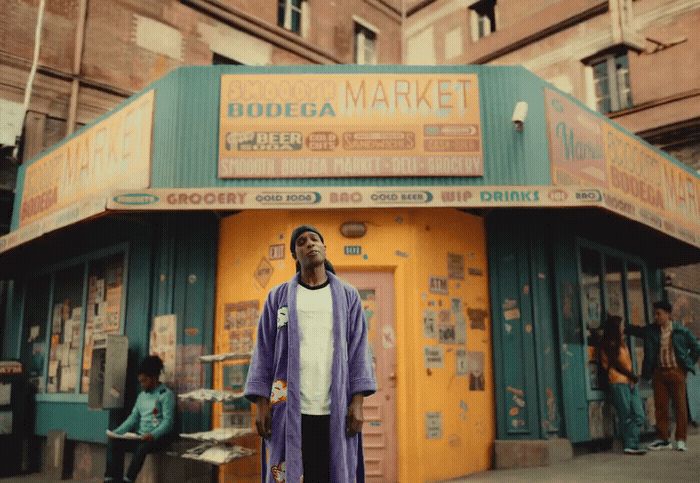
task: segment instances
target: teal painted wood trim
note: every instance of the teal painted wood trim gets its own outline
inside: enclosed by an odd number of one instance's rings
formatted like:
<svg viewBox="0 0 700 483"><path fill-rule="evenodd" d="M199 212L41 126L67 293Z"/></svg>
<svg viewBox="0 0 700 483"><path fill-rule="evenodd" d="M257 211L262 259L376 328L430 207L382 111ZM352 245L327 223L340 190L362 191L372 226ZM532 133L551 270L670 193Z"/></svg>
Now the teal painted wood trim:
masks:
<svg viewBox="0 0 700 483"><path fill-rule="evenodd" d="M11 219L10 226L10 230L12 231L16 230L19 226L20 212L21 203L20 202L22 198L26 168L23 162L17 170L16 186Z"/></svg>
<svg viewBox="0 0 700 483"><path fill-rule="evenodd" d="M176 261L177 273L175 279L175 293L173 310L178 319L178 344L182 350L190 347L200 350L202 354L212 350L213 323L213 307L212 298L214 293L218 240L218 219L213 215L201 216L194 213L178 217L176 224L177 230ZM181 429L185 432L200 431L209 428L211 417L211 407L207 405L197 411L181 411ZM203 366L205 374L210 373L203 382L211 381L212 364Z"/></svg>
<svg viewBox="0 0 700 483"><path fill-rule="evenodd" d="M530 276L530 291L533 302L533 323L535 339L539 403L539 412L541 437L546 438L554 434L562 434L561 413L562 404L560 383L561 373L561 366L559 360L559 345L556 336L556 323L553 317L554 311L552 296L553 290L552 282L553 278L550 262L552 251L552 236L551 226L544 220L538 219L536 223L532 220L528 223L530 232L531 271Z"/></svg>
<svg viewBox="0 0 700 483"><path fill-rule="evenodd" d="M72 393L39 393L35 395L35 399L37 402L48 403L78 403L87 404L88 400L88 394Z"/></svg>
<svg viewBox="0 0 700 483"><path fill-rule="evenodd" d="M555 289L556 309L558 327L564 421L567 438L574 443L590 440L588 402L586 391L585 359L579 296L578 257L575 237L562 226L558 231L557 242L554 246Z"/></svg>
<svg viewBox="0 0 700 483"><path fill-rule="evenodd" d="M487 250L489 277L489 289L492 319L492 339L493 349L492 362L494 369L494 393L496 412L496 439L508 439L506 424L508 420L507 415L507 407L505 400L507 396L504 369L505 362L503 356L505 352L504 329L504 322L501 310L498 303L501 299L499 278L501 274L498 269L504 241L499 226L495 221L493 215L486 217L486 237L488 241Z"/></svg>
<svg viewBox="0 0 700 483"><path fill-rule="evenodd" d="M530 284L529 278L530 266L528 251L527 231L523 232L520 225L513 216L503 213L492 213L487 219L487 230L489 242L489 263L494 341L494 362L496 385L497 419L497 433L499 439L539 439L541 435L535 356L535 345L532 315L533 311L530 295L523 295L523 287ZM505 310L512 312L517 308L521 313L518 318L509 317L506 321ZM511 416L509 412L512 407L518 407L519 415Z"/></svg>
<svg viewBox="0 0 700 483"><path fill-rule="evenodd" d="M85 403L77 404L73 402L50 402L36 401L35 434L45 436L52 430L59 430L66 431L68 440L102 443L106 441L105 431L108 419L108 411L93 411L88 409Z"/></svg>

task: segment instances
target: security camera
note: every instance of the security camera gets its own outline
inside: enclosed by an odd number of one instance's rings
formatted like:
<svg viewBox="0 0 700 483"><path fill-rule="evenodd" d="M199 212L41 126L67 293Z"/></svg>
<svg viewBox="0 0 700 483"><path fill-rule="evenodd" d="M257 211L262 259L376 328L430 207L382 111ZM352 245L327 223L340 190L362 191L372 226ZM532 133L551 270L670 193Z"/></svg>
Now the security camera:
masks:
<svg viewBox="0 0 700 483"><path fill-rule="evenodd" d="M528 110L528 105L526 101L518 101L515 106L512 117L512 121L517 132L518 131L522 131L527 114Z"/></svg>

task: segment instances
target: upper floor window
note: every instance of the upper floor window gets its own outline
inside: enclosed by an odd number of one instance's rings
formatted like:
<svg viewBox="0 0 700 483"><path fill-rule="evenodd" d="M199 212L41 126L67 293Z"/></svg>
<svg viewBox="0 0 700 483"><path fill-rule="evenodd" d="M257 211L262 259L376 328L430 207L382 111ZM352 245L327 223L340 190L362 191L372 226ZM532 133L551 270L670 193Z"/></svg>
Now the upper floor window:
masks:
<svg viewBox="0 0 700 483"><path fill-rule="evenodd" d="M629 68L627 53L620 54L611 54L597 60L591 64L593 75L593 86L595 98L596 108L600 113L605 114L625 109L632 106L632 101L630 85Z"/></svg>
<svg viewBox="0 0 700 483"><path fill-rule="evenodd" d="M303 34L304 10L306 9L305 0L278 0L278 25L286 29L299 34Z"/></svg>
<svg viewBox="0 0 700 483"><path fill-rule="evenodd" d="M359 22L355 22L354 33L354 62L359 65L366 64L377 64L377 59L376 45L377 43L377 35L376 31Z"/></svg>
<svg viewBox="0 0 700 483"><path fill-rule="evenodd" d="M470 8L472 40L476 42L480 39L487 36L496 31L496 0L480 0L468 8Z"/></svg>

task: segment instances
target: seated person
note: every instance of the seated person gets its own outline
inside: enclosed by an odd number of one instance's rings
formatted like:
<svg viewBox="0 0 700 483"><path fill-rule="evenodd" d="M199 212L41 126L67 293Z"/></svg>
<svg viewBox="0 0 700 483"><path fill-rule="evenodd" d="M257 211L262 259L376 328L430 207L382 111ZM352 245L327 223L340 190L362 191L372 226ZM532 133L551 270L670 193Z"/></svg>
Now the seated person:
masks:
<svg viewBox="0 0 700 483"><path fill-rule="evenodd" d="M175 397L173 392L158 380L163 367L163 361L157 356L152 355L145 358L140 365L138 371L138 379L142 389L136 400L133 410L127 419L112 432L122 434L135 431L142 438L137 440L127 440L108 437L105 481L126 482L135 482L138 473L143 465L146 455L165 446L170 440L174 429L175 409ZM124 455L127 450L133 452L133 457L125 478L123 477Z"/></svg>

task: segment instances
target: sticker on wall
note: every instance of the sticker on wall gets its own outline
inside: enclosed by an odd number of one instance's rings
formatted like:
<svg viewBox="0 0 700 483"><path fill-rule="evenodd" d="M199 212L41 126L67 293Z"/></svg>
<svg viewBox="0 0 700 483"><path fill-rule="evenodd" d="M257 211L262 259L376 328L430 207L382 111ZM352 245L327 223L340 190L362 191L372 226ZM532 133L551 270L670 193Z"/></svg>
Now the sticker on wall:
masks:
<svg viewBox="0 0 700 483"><path fill-rule="evenodd" d="M359 255L357 256L362 255L362 247L359 245L347 245L345 246L344 247L344 255L350 255L348 256Z"/></svg>
<svg viewBox="0 0 700 483"><path fill-rule="evenodd" d="M448 295L448 279L444 277L431 276L429 279L429 289L431 293L437 294Z"/></svg>
<svg viewBox="0 0 700 483"><path fill-rule="evenodd" d="M517 300L511 299L506 299L502 305L504 318L507 321L520 319L520 309L519 311Z"/></svg>
<svg viewBox="0 0 700 483"><path fill-rule="evenodd" d="M464 269L465 265L464 258L461 254L448 253L447 256L448 274L448 278L460 280L464 280Z"/></svg>
<svg viewBox="0 0 700 483"><path fill-rule="evenodd" d="M438 335L438 339L439 343L444 344L455 344L456 340L455 325L451 323L451 314L449 310L441 310L439 314Z"/></svg>
<svg viewBox="0 0 700 483"><path fill-rule="evenodd" d="M460 417L463 421L467 419L468 405L464 400L460 400Z"/></svg>
<svg viewBox="0 0 700 483"><path fill-rule="evenodd" d="M468 352L469 387L470 390L477 391L481 391L485 390L485 384L484 365L485 361L483 352Z"/></svg>
<svg viewBox="0 0 700 483"><path fill-rule="evenodd" d="M284 259L285 253L286 252L284 244L275 244L269 246L268 257L269 260L280 260Z"/></svg>
<svg viewBox="0 0 700 483"><path fill-rule="evenodd" d="M424 336L428 338L436 338L436 315L435 311L428 309L424 310Z"/></svg>
<svg viewBox="0 0 700 483"><path fill-rule="evenodd" d="M467 315L471 323L470 326L473 329L482 330L486 330L486 320L488 313L486 310L477 308L467 308Z"/></svg>
<svg viewBox="0 0 700 483"><path fill-rule="evenodd" d="M426 422L426 439L441 439L442 435L442 419L441 412L426 412L425 420Z"/></svg>
<svg viewBox="0 0 700 483"><path fill-rule="evenodd" d="M394 328L390 325L384 325L382 329L382 345L384 349L392 349L395 345L395 335Z"/></svg>
<svg viewBox="0 0 700 483"><path fill-rule="evenodd" d="M448 440L450 447L460 447L462 442L460 436L456 434L451 434L448 439Z"/></svg>
<svg viewBox="0 0 700 483"><path fill-rule="evenodd" d="M408 258L409 256L410 255L406 252L400 251L401 250L396 250L395 253L396 256L403 258Z"/></svg>
<svg viewBox="0 0 700 483"><path fill-rule="evenodd" d="M439 346L424 346L424 364L427 369L435 369L443 367L444 357L444 351L443 347Z"/></svg>
<svg viewBox="0 0 700 483"><path fill-rule="evenodd" d="M507 386L506 389L506 391L518 396L524 396L524 391L520 389L509 386Z"/></svg>
<svg viewBox="0 0 700 483"><path fill-rule="evenodd" d="M468 267L468 274L472 276L476 276L480 277L483 276L484 273L482 269L475 267Z"/></svg>
<svg viewBox="0 0 700 483"><path fill-rule="evenodd" d="M255 271L254 277L258 284L263 288L267 286L274 270L272 266L268 260L263 257L257 267Z"/></svg>
<svg viewBox="0 0 700 483"><path fill-rule="evenodd" d="M248 353L253 351L253 335L256 328L259 315L259 300L250 300L236 303L224 304L224 328L228 333L230 347L228 351L236 353Z"/></svg>
<svg viewBox="0 0 700 483"><path fill-rule="evenodd" d="M459 376L463 376L468 374L468 363L467 354L466 350L462 349L456 349L456 374Z"/></svg>

